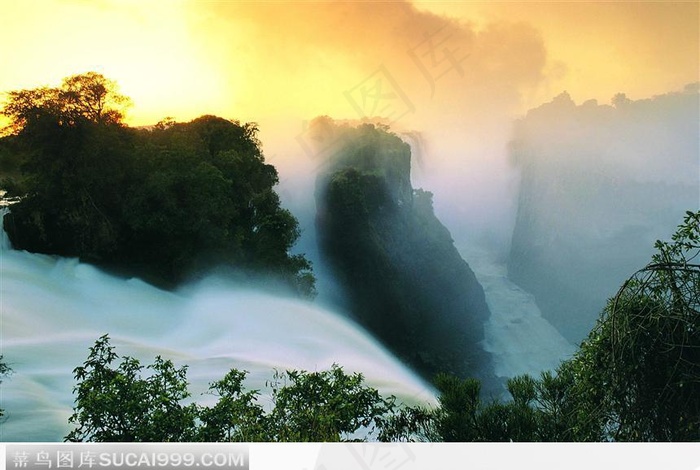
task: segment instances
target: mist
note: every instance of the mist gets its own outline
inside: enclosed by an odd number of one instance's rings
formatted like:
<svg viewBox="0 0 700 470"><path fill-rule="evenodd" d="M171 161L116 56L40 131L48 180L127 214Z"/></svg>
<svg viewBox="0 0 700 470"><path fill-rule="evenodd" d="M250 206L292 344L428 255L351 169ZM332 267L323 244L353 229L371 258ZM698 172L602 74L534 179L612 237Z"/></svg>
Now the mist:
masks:
<svg viewBox="0 0 700 470"><path fill-rule="evenodd" d="M177 366L187 365L193 400L204 404L215 398L204 394L212 381L219 380L232 368L250 371L245 386L265 392L265 381L271 378L274 370L304 369L311 371L327 370L336 362L349 372L363 372L368 384L409 403L434 403L434 391L390 354L373 338L342 316L306 302L240 287L223 278L212 277L173 292L160 290L137 279L127 280L109 275L77 260L28 253L11 249L4 231L0 241L3 350L4 359L16 373L2 382L3 408L7 411L0 430L1 441L61 441L70 429L68 421L73 405L73 369L82 364L95 340L104 334L109 334L117 354L136 357L144 364L151 364L157 354L173 360Z"/></svg>
<svg viewBox="0 0 700 470"><path fill-rule="evenodd" d="M255 109L255 115L239 117L259 122L266 156L281 172L281 192L287 191L290 208L299 207L295 199L304 198L290 187L310 188L309 184L293 182L299 177L313 181L313 169L323 162L324 155L313 146L333 145L332 136L313 137L309 133L309 121L323 114L338 120L380 119L398 133L420 135L424 146L413 167L414 185L434 192L437 215L460 236L486 234L505 248L514 213L512 204L514 175L506 160L511 121L529 97L546 82L547 50L539 31L529 24L495 19L481 25L424 11L407 2L341 3L300 4L283 11L272 4L244 5L233 3L210 3L207 17L192 28L203 33L205 27L215 42L204 42L222 56L244 62L250 73L265 79L257 86L243 84L240 93L230 99L235 109ZM303 211L294 213L302 220L308 219ZM274 61L260 61L259 57L275 57Z"/></svg>
<svg viewBox="0 0 700 470"><path fill-rule="evenodd" d="M657 88L662 95L639 96L639 84L609 81L588 95L577 86L579 105L562 88L557 90L551 48L542 32L526 23L508 22L495 15L477 24L424 12L402 2L375 6L385 14L369 16L367 4L299 8L281 18L269 5L240 11L231 5L216 5L221 18L234 17L233 10L258 28L254 37L262 49L287 58L284 78L293 84L317 90L323 98L313 114L292 114L260 121L266 157L280 170L282 199L301 221L302 237L296 249L309 255L319 276L320 300L343 306L343 289L334 282L316 249L313 192L317 172L337 144L335 135L313 130L313 117L326 114L340 122L383 122L412 146L412 186L433 192L436 216L449 228L456 245L466 262L479 264L485 255L492 265L505 266L502 279L536 296L533 312L541 309L558 330L550 341L563 345L553 357L561 358L567 343L576 344L587 335L606 303L625 279L650 260L655 240L669 238L685 211L699 206L697 88ZM666 59L671 70L687 69L680 49ZM328 77L317 71L331 66L332 58L340 61L342 73ZM682 33L674 32L674 47L697 49L697 41L681 43ZM651 37L634 43L649 56L654 55ZM655 8L639 7L645 25L653 22ZM551 288L550 278L564 279L569 287ZM610 15L623 22L622 9L610 8ZM260 72L274 74L279 64L272 63ZM598 103L599 89L615 90ZM600 41L612 19L602 19ZM290 103L304 94L293 95L276 97ZM555 196L546 192L547 185L560 188ZM526 255L544 245L543 255ZM593 13L576 5L585 18ZM661 16L681 14L676 9ZM557 8L551 16L564 16ZM630 32L638 27L625 23ZM557 73L572 74L563 67ZM560 343L557 334L567 338Z"/></svg>
<svg viewBox="0 0 700 470"><path fill-rule="evenodd" d="M181 33L192 35L177 64L180 71L191 54L198 58L187 74L193 81L177 93L193 102L207 96L198 112L258 123L265 158L279 170L279 193L285 207L300 221L301 237L293 249L312 260L320 296L311 304L269 295L214 276L175 292L164 292L137 280L116 279L77 261L28 254L3 248L3 355L18 373L3 383L3 406L10 418L2 427L2 440L57 440L64 435L71 404L72 368L80 364L96 337L110 332L120 354L134 354L146 363L158 353L190 366L190 377L198 394L231 367L249 368L251 387L259 387L273 368L325 369L335 361L350 371L360 371L381 390L420 402L433 400L433 391L347 317L345 293L319 255L316 241L314 193L317 175L337 144L334 134L314 132L313 120L320 115L354 123L371 120L386 124L412 147L411 184L434 193L434 210L482 284L492 316L485 326L484 350L492 355L495 376L503 378L555 368L588 332L607 300L625 279L649 260L655 239L668 239L685 211L700 207L698 85L681 86L697 75L697 4L660 13L661 7L645 4L617 6L578 3L546 7L532 3L480 5L476 19L424 10L408 2L299 3L287 9L271 3L212 2L188 4ZM181 111L174 93L158 111L185 121L193 110ZM149 80L151 91L182 73ZM136 119L151 119L158 112L136 110ZM144 74L140 71L123 87L126 94ZM75 59L70 66L90 68L96 59L88 63ZM622 64L606 72L602 64Z"/></svg>
<svg viewBox="0 0 700 470"><path fill-rule="evenodd" d="M448 227L462 256L469 262L475 248L485 249L493 261L510 267L509 278L527 291L539 283L546 289L541 269L519 273L518 252L559 239L572 249L543 255L555 257L562 266L583 258L592 262L584 269L568 269L565 276L580 293L551 303L542 294L536 296L551 321L562 314L566 319L556 325L575 344L587 334L606 302L626 278L649 261L655 240L670 237L685 211L698 206L697 90L678 79L690 76L698 45L681 7L664 10L657 6L572 6L579 16L598 28L585 48L611 40L623 51L635 46L647 61L660 55L668 68L650 79L657 94L639 95L643 89L637 81L589 76L585 80L596 85L581 88L582 71L570 65L605 59L598 45L590 57L549 21L555 19L573 30L587 30L558 7L528 11L518 6L516 18L526 18L528 22L505 21L502 9L483 7L488 13L471 22L420 10L406 2L300 6L281 16L270 4L247 9L231 4L215 5L215 28L240 21L251 27L248 38L261 50L280 57L282 62L266 63L258 72L273 79L266 88L291 109L309 109L307 114L292 113L260 120L266 157L280 170L282 198L300 220L303 232L297 249L310 255L331 298L342 297L342 289L333 283L315 249L313 190L317 171L337 144L334 135L311 130L314 117L325 114L340 122L383 122L412 146L412 185L433 192L435 214ZM524 219L531 198L541 201L534 221ZM548 197L543 188L549 184L559 187L563 196ZM322 98L301 103L307 96L298 89L313 89ZM571 304L585 304L585 313L554 314L572 309ZM668 28L659 17L679 24L678 30L662 35ZM639 58L628 54L629 63L644 73ZM619 25L628 35L616 40L613 24ZM535 28L537 11L547 20L543 28ZM574 97L556 85L573 85ZM561 56L565 52L554 38L569 46L569 56ZM541 192L532 187L533 180L544 185ZM277 88L275 76L289 84ZM600 190L603 179L609 189Z"/></svg>
<svg viewBox="0 0 700 470"><path fill-rule="evenodd" d="M423 143L420 155L414 152L413 185L435 192L435 211L458 239L489 241L506 257L516 215L519 174L509 157L514 120L568 89L579 103L595 98L606 104L619 91L637 100L677 90L697 76L697 25L690 18L697 17L697 6L645 4L627 5L574 3L563 6L552 4L436 4L433 9L403 1L302 4L283 10L272 4L215 3L193 11L192 29L205 46L243 66L220 69L241 88L230 96L231 107L261 124L261 136L268 156L288 181L320 164L323 152L311 150L315 137L308 134L310 120L323 114L338 120L381 119L399 133L420 135ZM237 80L241 75L258 77L253 84ZM650 70L649 63L664 63L662 70ZM613 62L620 66L606 70Z"/></svg>
<svg viewBox="0 0 700 470"><path fill-rule="evenodd" d="M535 296L546 317L571 341L577 342L584 338L594 325L606 302L627 278L650 262L656 240L668 240L687 211L700 208L700 153L698 149L700 112L697 82L677 91L641 100L632 100L622 93L615 95L610 106L591 100L578 105L565 93L532 111L517 124L512 145L513 162L521 169L518 212L508 265L510 277Z"/></svg>

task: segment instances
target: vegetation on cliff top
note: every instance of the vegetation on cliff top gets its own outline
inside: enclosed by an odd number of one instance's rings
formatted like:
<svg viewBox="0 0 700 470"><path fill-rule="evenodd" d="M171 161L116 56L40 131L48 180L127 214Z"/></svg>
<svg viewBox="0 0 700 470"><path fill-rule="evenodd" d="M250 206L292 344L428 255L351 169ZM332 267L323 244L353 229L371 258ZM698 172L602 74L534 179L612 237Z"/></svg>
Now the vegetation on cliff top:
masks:
<svg viewBox="0 0 700 470"><path fill-rule="evenodd" d="M434 381L439 394L437 406L406 406L368 386L359 374L347 375L339 366L323 372L290 371L276 374L269 383L272 405L267 409L259 403L260 391L244 389L245 372L233 369L222 380L212 383L209 391L219 398L215 405L206 407L184 401L188 397L186 367L176 368L171 361L157 358L148 375L142 376L143 367L136 359L125 357L117 367L117 356L106 336L97 341L85 363L76 369L76 403L71 421L75 426L68 440L120 441L129 440L153 441L188 440L219 441L330 441L361 439L397 441L700 441L700 318L699 311L700 265L692 263L700 252L700 212L689 213L670 243L657 243L658 252L652 263L634 275L610 302L599 323L572 359L563 362L555 372L544 372L538 379L525 375L508 380L509 401L482 399L479 380L439 374Z"/></svg>
<svg viewBox="0 0 700 470"><path fill-rule="evenodd" d="M279 182L276 169L264 161L255 124L243 124L208 115L183 124L165 120L151 129L133 129L122 123L124 105L128 100L117 93L113 83L94 72L66 78L60 87L9 92L2 112L11 122L0 142L0 157L20 173L2 185L21 198L5 221L5 227L15 248L72 257L140 276L161 285L173 286L216 265L230 266L240 273L262 273L289 285L303 295L313 295L315 282L307 258L289 253L299 234L298 223L290 212L282 208L274 187Z"/></svg>
<svg viewBox="0 0 700 470"><path fill-rule="evenodd" d="M431 192L413 188L411 184L411 151L409 145L383 127L369 124L353 127L338 126L335 133L341 143L317 181L316 199L317 211L316 225L319 248L347 293L351 310L356 319L400 357L429 379L439 372L448 372L463 377L475 374L483 378L488 368L488 356L478 344L483 338L483 323L489 315L484 293L474 274L455 248L451 235L434 214Z"/></svg>

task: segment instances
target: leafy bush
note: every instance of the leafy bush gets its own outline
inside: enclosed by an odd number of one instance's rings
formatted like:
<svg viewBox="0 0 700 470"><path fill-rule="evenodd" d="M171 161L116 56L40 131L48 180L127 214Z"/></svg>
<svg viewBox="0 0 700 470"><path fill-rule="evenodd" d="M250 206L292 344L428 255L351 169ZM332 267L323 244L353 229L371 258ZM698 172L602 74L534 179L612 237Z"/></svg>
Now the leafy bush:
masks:
<svg viewBox="0 0 700 470"><path fill-rule="evenodd" d="M268 412L258 401L261 393L257 390L245 390L243 383L247 373L233 368L222 379L211 384L208 392L219 398L213 406L204 406L186 401L191 398L186 377L187 366L176 368L171 361L157 357L153 364L144 368L136 358L118 356L106 335L97 340L84 364L74 369L76 401L70 422L76 426L65 438L70 441L138 441L143 442L176 441L336 441L366 438L380 428L385 419L395 408L393 397L383 398L376 389L365 385L362 374L346 374L339 365L322 372L297 371L276 372L269 383L271 390L271 408Z"/></svg>
<svg viewBox="0 0 700 470"><path fill-rule="evenodd" d="M526 375L512 378L506 383L511 400L483 400L480 381L440 373L434 380L439 394L437 407L396 405L394 397L383 398L376 390L365 385L361 374L347 375L338 365L322 372L290 371L275 374L270 382L272 406L268 412L258 403L259 391L245 391L243 385L246 373L234 369L209 389L220 398L212 408L182 403L188 396L185 366L177 370L171 362L157 357L148 377L140 376L144 369L136 359L125 357L117 368L111 365L118 359L106 336L97 341L84 365L75 369L77 398L71 422L77 426L66 438L70 440L93 440L312 441L331 441L374 438L386 441L700 441L700 291L700 265L692 263L700 254L700 212L688 212L671 242L656 242L658 251L651 263L631 277L610 301L597 326L572 358L562 363L555 373L545 372L537 379Z"/></svg>
<svg viewBox="0 0 700 470"><path fill-rule="evenodd" d="M700 334L700 265L693 262L700 256L700 212L689 212L670 242L656 242L657 253L650 264L635 273L609 302L597 325L572 358L562 363L555 372L544 372L537 380L527 375L510 379L507 385L512 400L484 402L480 395L480 383L473 379L462 379L447 375L438 375L439 406L434 409L417 408L405 409L392 418L387 439L463 441L700 441Z"/></svg>
<svg viewBox="0 0 700 470"><path fill-rule="evenodd" d="M98 74L90 73L67 78L61 87L11 92L2 112L11 119L3 151L22 161L21 181L4 183L25 192L4 222L11 241L17 249L75 257L144 278L169 288L216 265L226 265L246 275L264 272L306 296L314 295L314 281L310 263L305 257L288 253L299 236L298 222L289 211L282 208L274 187L279 182L276 169L264 161L255 124L243 124L208 115L187 123L163 122L151 129L135 129L124 126L119 106L126 99L116 93L114 84Z"/></svg>

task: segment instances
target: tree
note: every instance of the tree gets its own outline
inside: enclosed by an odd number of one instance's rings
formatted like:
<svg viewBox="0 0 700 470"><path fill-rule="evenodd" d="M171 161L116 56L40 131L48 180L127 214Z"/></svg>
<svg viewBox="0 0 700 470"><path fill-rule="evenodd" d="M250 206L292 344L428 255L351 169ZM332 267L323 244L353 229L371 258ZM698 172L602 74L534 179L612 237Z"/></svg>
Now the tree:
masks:
<svg viewBox="0 0 700 470"><path fill-rule="evenodd" d="M576 375L575 387L579 390L577 402L587 407L588 421L596 422L599 429L597 437L614 440L651 441L675 441L700 440L700 362L700 265L692 262L700 255L700 212L688 212L670 242L657 241L652 262L628 279L609 303L600 321L574 358L563 367L572 369Z"/></svg>
<svg viewBox="0 0 700 470"><path fill-rule="evenodd" d="M127 227L128 247L138 247L136 262L158 267L162 276L177 280L184 273L201 272L213 264L223 264L249 272L263 272L290 286L303 296L313 296L315 280L311 272L311 264L305 257L288 253L300 235L297 219L283 207L273 187L279 182L275 167L266 163L257 138L257 127L252 124L242 124L213 116L203 116L188 123L171 123L147 132L139 154L136 181L128 189L123 212Z"/></svg>
<svg viewBox="0 0 700 470"><path fill-rule="evenodd" d="M126 356L119 358L106 335L96 341L83 365L73 370L77 383L74 389L76 396L74 409L70 421L75 427L65 438L69 441L143 441L193 441L216 442L245 441L336 441L354 439L367 439L374 430L382 431L384 423L388 423L395 408L395 397L383 398L377 390L366 385L361 374L347 374L336 364L330 370L318 372L296 371L276 372L270 382L271 408L268 412L258 402L259 390L246 390L243 383L248 373L232 368L221 380L212 382L208 392L219 398L213 406L203 406L196 403L183 403L190 397L186 376L187 366L176 368L171 361L157 357L153 364L144 368L137 359Z"/></svg>
<svg viewBox="0 0 700 470"><path fill-rule="evenodd" d="M99 123L118 123L122 121L124 116L124 108L130 104L130 100L117 92L116 82L106 79L103 75L93 72L86 73L65 78L58 97L65 102L65 111L75 121L80 118Z"/></svg>
<svg viewBox="0 0 700 470"><path fill-rule="evenodd" d="M74 411L69 421L77 426L66 437L67 441L124 442L171 442L191 440L193 434L196 412L195 405L184 405L180 402L188 397L186 374L186 366L176 369L172 362L158 356L153 364L147 367L153 372L145 378L141 376L144 368L137 359L125 356L116 368L111 365L119 358L109 343L109 338L106 334L97 340L84 364L73 371L78 383L74 389L76 396Z"/></svg>
<svg viewBox="0 0 700 470"><path fill-rule="evenodd" d="M572 358L562 363L555 372L545 372L537 379L525 375L508 380L507 387L512 400L484 402L480 396L480 383L473 379L461 379L448 375L439 375L434 381L439 393L437 408L406 408L389 418L389 425L384 428L384 439L462 441L700 441L700 327L700 265L694 262L700 255L700 212L689 212L669 243L657 241L652 262L628 279L608 304L597 325Z"/></svg>
<svg viewBox="0 0 700 470"><path fill-rule="evenodd" d="M243 382L248 372L232 369L219 381L213 382L210 387L210 393L220 398L213 407L200 408L199 415L201 426L197 432L196 440L207 442L219 442L262 441L269 440L269 424L262 407L256 403L259 394L257 390L244 391Z"/></svg>
<svg viewBox="0 0 700 470"><path fill-rule="evenodd" d="M28 131L45 119L51 119L61 125L73 125L82 120L98 123L121 123L124 116L124 111L131 102L128 98L118 93L116 84L99 73L89 72L64 78L61 86L56 88L44 87L33 89L9 91L2 112L11 122L4 133L17 134Z"/></svg>
<svg viewBox="0 0 700 470"><path fill-rule="evenodd" d="M540 425L541 415L540 410L534 405L537 399L536 380L526 375L509 379L506 386L513 400L506 402L495 399L489 402L484 402L480 395L480 382L471 378L463 379L447 374L438 374L435 383L439 393L438 406L427 417L427 422L422 428L431 430L426 434L431 439L448 442L509 441L541 441L539 433L542 429Z"/></svg>
<svg viewBox="0 0 700 470"><path fill-rule="evenodd" d="M284 374L276 374L272 383L272 398L274 405L269 418L273 424L270 436L272 441L315 441L334 442L356 438L355 433L363 429L370 433L380 427L384 417L394 411L394 397L383 398L376 389L365 385L363 375L357 374L347 375L338 365L333 365L331 370L310 373L305 371L288 371Z"/></svg>
<svg viewBox="0 0 700 470"><path fill-rule="evenodd" d="M116 84L92 72L66 78L61 87L10 92L2 113L10 118L12 135L1 140L0 158L8 163L21 159L22 179L14 188L25 190L20 201L6 218L5 226L14 247L30 251L75 257L170 288L222 265L242 276L272 278L303 296L315 295L315 282L309 261L303 256L289 253L300 234L296 218L282 206L274 187L278 182L277 169L265 162L255 123L242 124L213 116L203 116L186 124L167 120L149 130L128 128L121 121L126 98L116 93Z"/></svg>

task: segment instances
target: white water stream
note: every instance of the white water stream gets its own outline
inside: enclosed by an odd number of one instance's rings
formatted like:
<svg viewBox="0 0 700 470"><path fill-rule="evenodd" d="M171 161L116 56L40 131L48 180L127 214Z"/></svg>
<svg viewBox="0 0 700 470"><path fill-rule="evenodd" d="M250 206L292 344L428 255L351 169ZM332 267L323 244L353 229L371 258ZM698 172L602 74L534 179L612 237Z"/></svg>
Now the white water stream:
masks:
<svg viewBox="0 0 700 470"><path fill-rule="evenodd" d="M544 370L554 370L562 360L571 357L576 348L570 343L542 316L533 296L520 288L508 279L505 265L496 261L494 253L474 245L458 247L461 255L469 264L483 288L491 314L484 326L485 338L483 344L484 349L491 354L495 375L503 379L527 373L537 378Z"/></svg>
<svg viewBox="0 0 700 470"><path fill-rule="evenodd" d="M58 441L69 431L68 419L73 405L73 369L86 359L89 347L103 334L109 333L118 354L136 356L144 365L151 364L156 354L173 360L177 366L187 364L193 397L198 400L207 399L201 395L211 381L220 379L232 367L250 371L246 384L252 388L263 388L275 369L325 370L337 362L347 372L362 372L369 383L385 394L394 394L407 402L434 402L433 391L360 328L338 315L303 301L281 298L249 290L239 290L220 280L210 279L180 292L171 293L157 289L140 281L119 279L75 260L32 254L11 249L4 231L0 243L0 346L4 359L15 372L0 385L0 407L6 410L7 419L0 425L0 441Z"/></svg>
<svg viewBox="0 0 700 470"><path fill-rule="evenodd" d="M187 364L193 398L202 402L212 398L202 394L210 382L221 378L232 367L250 371L246 385L262 390L275 369L323 370L338 362L347 372L362 372L371 385L411 403L435 402L432 390L363 330L340 315L310 303L237 288L220 279L210 279L178 292L166 292L135 279L126 280L108 275L95 268L72 259L33 254L12 249L4 231L0 235L0 353L15 372L0 385L0 405L8 416L0 425L0 441L58 441L69 431L68 418L73 407L73 368L83 363L94 340L108 332L118 354L135 356L148 365L159 354L174 361L177 366ZM463 247L462 252L483 285L492 316L485 326L484 348L492 353L496 376L505 377L551 369L575 350L540 314L532 297L507 280L504 267L493 260L489 251Z"/></svg>

